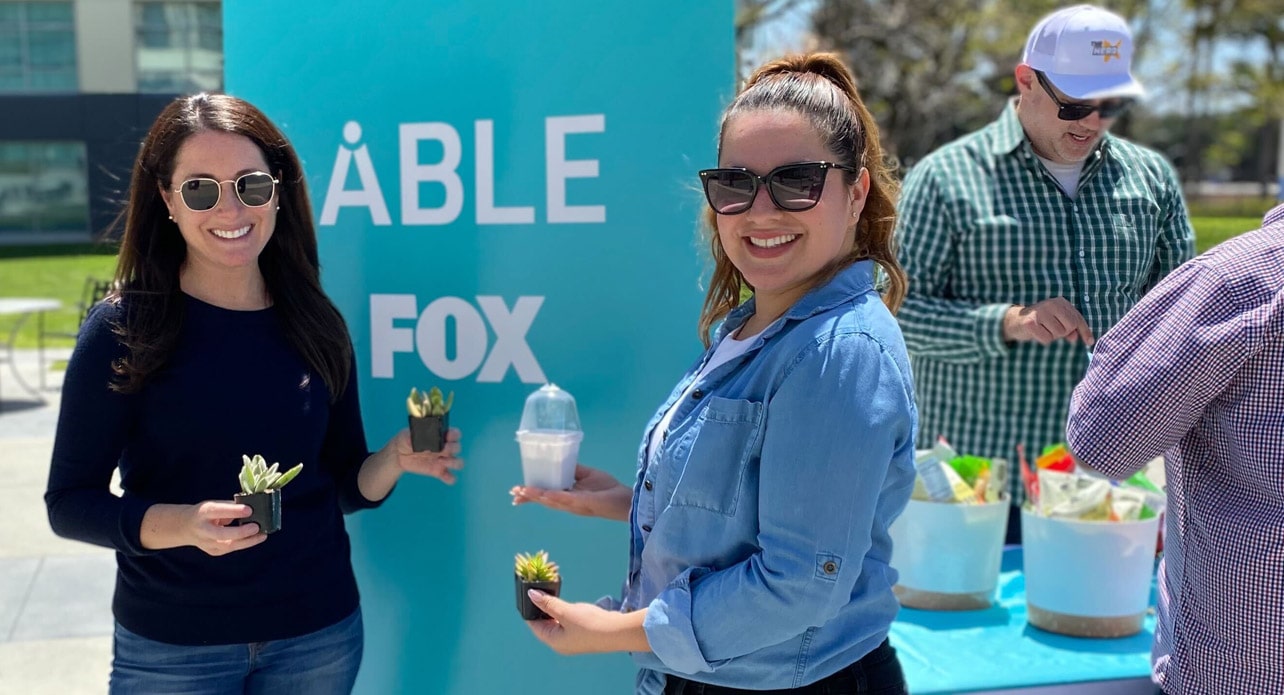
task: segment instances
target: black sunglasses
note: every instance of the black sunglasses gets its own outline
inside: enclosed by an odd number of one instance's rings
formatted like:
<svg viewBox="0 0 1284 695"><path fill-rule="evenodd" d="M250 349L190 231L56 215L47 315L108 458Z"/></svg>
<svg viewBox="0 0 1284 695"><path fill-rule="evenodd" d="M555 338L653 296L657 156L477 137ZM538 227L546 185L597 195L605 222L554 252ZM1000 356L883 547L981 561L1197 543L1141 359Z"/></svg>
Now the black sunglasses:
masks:
<svg viewBox="0 0 1284 695"><path fill-rule="evenodd" d="M236 196L244 206L252 208L263 207L272 200L278 180L265 172L249 172L232 180L220 181L210 178L194 178L183 181L174 191L179 192L185 206L190 210L198 212L210 210L217 206L221 198L222 184L231 182Z"/></svg>
<svg viewBox="0 0 1284 695"><path fill-rule="evenodd" d="M1057 96L1052 85L1042 71L1034 71L1038 81L1046 93L1058 105L1058 119L1066 121L1076 121L1087 117L1096 110L1102 119L1116 118L1131 106L1133 100L1126 98L1118 98L1102 100L1096 105L1062 102Z"/></svg>
<svg viewBox="0 0 1284 695"><path fill-rule="evenodd" d="M746 212L752 207L760 184L765 185L771 199L778 209L796 212L808 210L817 205L822 195L829 168L852 172L859 171L854 167L828 162L819 161L789 164L777 167L763 177L743 168L723 168L700 170L699 174L709 204L714 211L723 215L734 215Z"/></svg>

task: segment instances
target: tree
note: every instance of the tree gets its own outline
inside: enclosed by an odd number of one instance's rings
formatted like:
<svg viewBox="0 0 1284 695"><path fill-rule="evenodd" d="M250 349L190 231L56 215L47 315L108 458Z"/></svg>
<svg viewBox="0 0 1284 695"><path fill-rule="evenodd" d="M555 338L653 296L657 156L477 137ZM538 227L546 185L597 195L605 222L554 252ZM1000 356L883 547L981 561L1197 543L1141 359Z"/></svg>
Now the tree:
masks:
<svg viewBox="0 0 1284 695"><path fill-rule="evenodd" d="M956 136L983 126L1000 112L1007 97L1015 93L1013 70L1023 53L1026 36L1041 17L1065 4L1056 0L1033 0L1021 3L998 0L818 0L812 19L813 31L822 47L841 52L857 74L862 95L878 120L887 149L907 166ZM1152 6L1162 6L1164 0L1128 0L1114 4L1115 11L1133 18L1136 45L1143 45L1148 36Z"/></svg>
<svg viewBox="0 0 1284 695"><path fill-rule="evenodd" d="M736 63L738 71L744 73L753 66L745 66L743 57L746 49L751 48L757 31L764 26L777 21L800 6L801 0L736 0L735 27Z"/></svg>
<svg viewBox="0 0 1284 695"><path fill-rule="evenodd" d="M1278 0L1238 0L1233 2L1218 26L1221 35L1235 42L1260 45L1264 49L1265 61L1260 61L1240 58L1233 61L1230 72L1229 88L1244 97L1249 106L1245 115L1249 123L1255 125L1246 155L1255 160L1251 177L1261 183L1263 196L1267 194L1269 185L1275 177L1280 147L1278 139L1284 131L1284 16L1279 11Z"/></svg>

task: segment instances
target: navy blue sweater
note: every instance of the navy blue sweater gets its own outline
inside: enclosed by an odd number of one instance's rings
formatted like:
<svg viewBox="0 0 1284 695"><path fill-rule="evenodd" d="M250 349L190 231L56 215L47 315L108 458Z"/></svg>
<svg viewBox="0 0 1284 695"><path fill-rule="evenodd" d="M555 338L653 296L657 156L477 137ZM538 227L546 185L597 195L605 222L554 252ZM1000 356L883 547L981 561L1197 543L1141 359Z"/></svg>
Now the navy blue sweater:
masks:
<svg viewBox="0 0 1284 695"><path fill-rule="evenodd" d="M341 398L331 406L329 389L285 339L274 310L230 311L188 297L178 344L164 367L151 376L140 393L123 395L108 389L112 361L127 354L111 326L124 315L121 305L101 304L87 318L66 372L46 499L51 525L58 535L116 549L118 569L112 612L123 627L153 640L185 645L259 642L303 635L347 618L359 603L342 513L378 505L365 499L357 488L357 473L368 452L359 410L355 370ZM282 529L252 548L215 558L191 546L153 552L140 544L141 521L150 504L192 504L207 500L233 500L243 454L262 454L269 464L279 461L281 470L303 463L302 473L282 490ZM110 493L109 480L119 465L123 498Z"/></svg>

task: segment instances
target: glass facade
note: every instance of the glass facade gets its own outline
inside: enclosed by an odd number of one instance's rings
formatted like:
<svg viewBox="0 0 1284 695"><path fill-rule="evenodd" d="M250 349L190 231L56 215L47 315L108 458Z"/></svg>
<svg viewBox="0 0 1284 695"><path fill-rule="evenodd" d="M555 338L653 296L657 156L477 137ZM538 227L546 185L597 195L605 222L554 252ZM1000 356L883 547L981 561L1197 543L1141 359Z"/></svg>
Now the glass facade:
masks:
<svg viewBox="0 0 1284 695"><path fill-rule="evenodd" d="M134 8L137 54L138 86L141 93L191 93L201 91L215 91L223 89L223 36L221 2L146 1L135 2Z"/></svg>
<svg viewBox="0 0 1284 695"><path fill-rule="evenodd" d="M6 232L89 232L89 203L86 160L86 148L84 142L14 141L0 141L0 242Z"/></svg>
<svg viewBox="0 0 1284 695"><path fill-rule="evenodd" d="M20 2L0 1L0 93L46 93L75 92L78 87L73 3L69 2Z"/></svg>

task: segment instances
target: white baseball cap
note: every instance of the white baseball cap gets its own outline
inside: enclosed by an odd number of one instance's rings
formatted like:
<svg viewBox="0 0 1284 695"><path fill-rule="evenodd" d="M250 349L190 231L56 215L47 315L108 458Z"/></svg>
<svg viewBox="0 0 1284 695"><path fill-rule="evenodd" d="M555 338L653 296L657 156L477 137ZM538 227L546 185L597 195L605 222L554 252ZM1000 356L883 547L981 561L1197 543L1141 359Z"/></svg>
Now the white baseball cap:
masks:
<svg viewBox="0 0 1284 695"><path fill-rule="evenodd" d="M1032 31L1027 42L1022 62L1032 68L1045 74L1049 81L1068 96L1075 99L1101 99L1115 97L1141 97L1145 90L1132 76L1130 70L1133 51L1133 40L1127 22L1117 14L1092 5L1078 5L1059 10L1043 18Z"/></svg>

